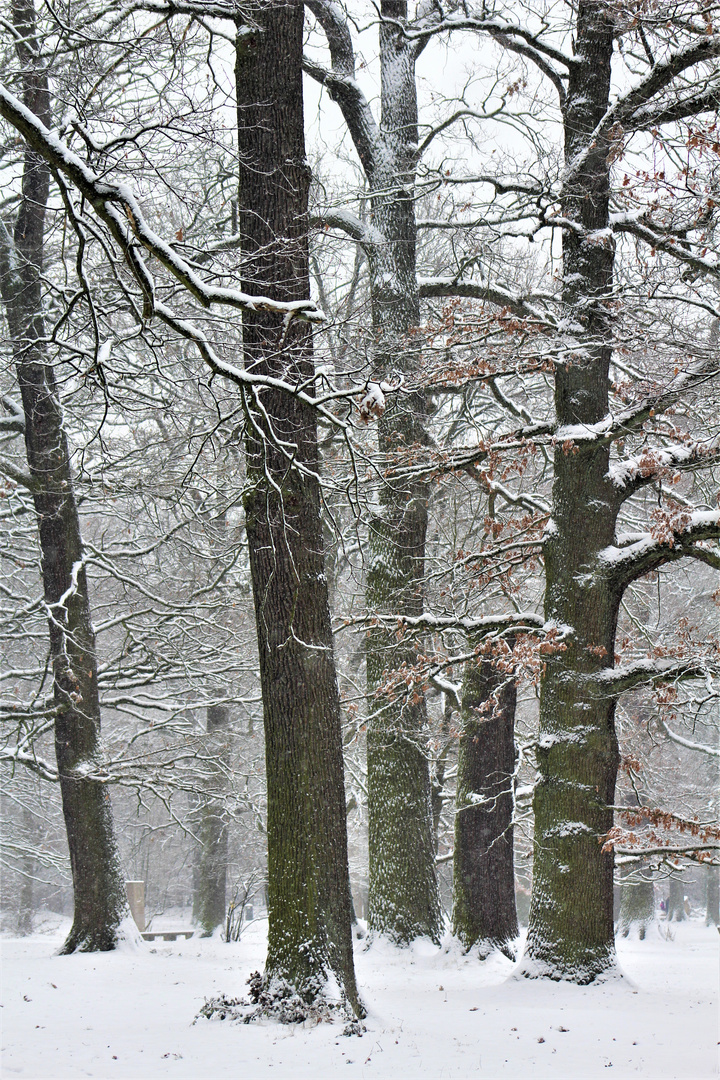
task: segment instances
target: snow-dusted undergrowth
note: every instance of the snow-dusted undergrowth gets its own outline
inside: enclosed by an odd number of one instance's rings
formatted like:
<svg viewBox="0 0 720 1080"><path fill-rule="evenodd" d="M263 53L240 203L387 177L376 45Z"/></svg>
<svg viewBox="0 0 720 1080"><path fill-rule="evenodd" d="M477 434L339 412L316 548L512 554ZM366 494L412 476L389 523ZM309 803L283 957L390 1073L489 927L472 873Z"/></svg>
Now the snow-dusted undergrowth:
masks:
<svg viewBox="0 0 720 1080"><path fill-rule="evenodd" d="M246 996L249 973L263 966L263 923L250 924L239 943L228 945L214 938L136 945L128 942L115 954L56 956L65 927L24 939L3 938L3 1076L39 1080L72 1077L213 1080L226 1077L324 1080L331 1077L396 1078L546 1078L637 1077L697 1080L717 1076L719 936L716 930L693 921L673 926L669 937L662 924L644 941L620 940L620 961L627 978L589 987L512 979L513 964L498 954L483 963L454 949L440 950L425 941L404 952L378 941L368 952L357 942L357 970L368 1015L362 1037L344 1038L342 1025L322 1022L284 1025L260 1019L252 1024L192 1021L211 995Z"/></svg>

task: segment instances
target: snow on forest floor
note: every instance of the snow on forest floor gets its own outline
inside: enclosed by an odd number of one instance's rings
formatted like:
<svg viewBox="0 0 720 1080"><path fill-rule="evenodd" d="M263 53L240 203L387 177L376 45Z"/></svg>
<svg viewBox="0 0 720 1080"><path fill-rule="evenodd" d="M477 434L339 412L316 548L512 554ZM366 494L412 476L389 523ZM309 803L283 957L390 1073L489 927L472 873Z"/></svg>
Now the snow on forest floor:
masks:
<svg viewBox="0 0 720 1080"><path fill-rule="evenodd" d="M509 979L514 966L500 956L484 963L422 942L402 952L380 943L367 952L357 943L357 972L369 1013L364 1036L342 1036L342 1024L286 1027L268 1023L191 1022L206 997L220 992L242 996L249 973L263 966L265 923L250 923L240 943L229 945L217 939L151 943L111 954L54 956L68 926L27 938L2 938L2 1076L55 1080L62 1078L155 1078L314 1080L330 1078L466 1078L470 1077L549 1078L640 1077L696 1080L717 1076L719 935L696 920L670 927L654 927L649 940L619 942L620 961L627 978L593 988Z"/></svg>

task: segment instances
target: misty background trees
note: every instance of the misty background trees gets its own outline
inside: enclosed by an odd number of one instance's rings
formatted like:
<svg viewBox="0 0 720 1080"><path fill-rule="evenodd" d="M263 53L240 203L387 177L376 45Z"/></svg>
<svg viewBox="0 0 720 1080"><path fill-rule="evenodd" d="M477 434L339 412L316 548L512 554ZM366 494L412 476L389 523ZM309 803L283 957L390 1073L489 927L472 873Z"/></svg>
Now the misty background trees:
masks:
<svg viewBox="0 0 720 1080"><path fill-rule="evenodd" d="M361 11L335 3L196 3L69 7L65 14L19 2L3 31L1 261L5 366L2 377L3 758L7 912L27 932L36 907L66 904L72 878L76 921L67 948L111 948L123 913L122 878L146 881L149 911L190 905L203 932L225 924L227 906L254 881L270 927L266 990L277 978L312 1001L331 972L358 1014L351 954L351 897L371 932L401 944L451 928L466 948L514 950L518 912L529 924L524 973L588 982L614 965L615 916L623 933L649 925L669 886L716 912L718 709L718 168L719 36L712 7L612 8L591 1L570 12L389 2ZM91 930L82 888L95 882Z"/></svg>

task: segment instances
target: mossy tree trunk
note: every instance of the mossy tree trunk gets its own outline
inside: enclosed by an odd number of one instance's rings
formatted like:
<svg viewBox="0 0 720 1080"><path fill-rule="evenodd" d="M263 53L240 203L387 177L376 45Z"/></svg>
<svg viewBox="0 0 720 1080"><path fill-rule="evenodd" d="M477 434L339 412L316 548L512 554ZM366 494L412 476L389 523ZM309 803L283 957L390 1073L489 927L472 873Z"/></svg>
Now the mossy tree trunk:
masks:
<svg viewBox="0 0 720 1080"><path fill-rule="evenodd" d="M546 574L545 618L565 635L556 652L549 652L541 688L538 760L539 776L534 798L535 831L533 883L525 973L586 983L613 966L615 960L613 918L613 855L604 849L599 839L612 828L614 791L619 757L614 723L615 697L587 692L587 679L613 665L617 618L622 589L597 570L599 552L613 543L619 503L608 476L609 446L601 441L584 443L559 441L555 448L552 522L544 546ZM614 244L609 232L609 141L590 137L608 108L613 40L612 10L593 1L579 4L575 29L576 49L563 108L566 172L562 197L563 215L579 227L563 232L563 299L578 347L555 365L555 409L559 429L566 425L593 425L608 414Z"/></svg>
<svg viewBox="0 0 720 1080"><path fill-rule="evenodd" d="M307 65L308 72L326 86L342 111L366 177L371 207L370 226L346 224L353 215L344 215L338 224L362 244L368 260L373 334L373 378L384 380L395 371L415 378L419 359L417 332L420 312L416 253L415 180L418 163L418 121L415 64L424 44L410 40L401 30L409 12L406 0L381 0L379 31L381 85L379 125L355 77L355 60L350 23L341 5L325 0L306 0L325 33L332 62L331 71ZM410 687L409 693L385 694L382 687L396 682L417 661L417 644L399 645L394 633L376 627L368 636L366 645L368 710L369 930L402 945L423 934L438 941L441 928L440 905L435 867L430 773L426 750L427 707L421 686ZM428 490L427 483L394 483L389 472L383 481L369 526L366 601L369 612L415 615L422 612ZM390 467L410 447L424 443L425 395L405 394L390 405L378 424L379 453Z"/></svg>
<svg viewBox="0 0 720 1080"><path fill-rule="evenodd" d="M394 631L374 628L367 638L367 682L370 717L368 726L369 898L368 927L402 945L424 934L437 941L442 928L436 871L430 775L426 747L427 705L422 687L407 687L407 693L383 694L382 685L395 682L400 671L417 663L417 643L398 644ZM416 47L406 40L396 24L380 22L382 153L377 154L370 171L372 224L385 240L368 251L371 279L371 307L375 341L373 364L378 379L396 371L412 377L417 371L420 353L412 335L421 322L417 278L414 185L417 162L418 121L415 69ZM390 474L380 490L378 511L371 520L368 538L369 560L366 596L368 611L413 616L423 612L428 483L394 482ZM378 420L379 453L389 463L426 440L423 424L426 407L422 392L400 397ZM407 4L399 0L381 0L381 15L399 20L407 19Z"/></svg>
<svg viewBox="0 0 720 1080"><path fill-rule="evenodd" d="M47 609L55 711L55 747L74 888L74 922L62 951L107 951L116 947L119 924L127 911L107 787L91 777L100 764L100 709L95 648L79 520L61 405L55 375L47 350L47 338L42 309L42 280L45 216L49 195L50 172L42 159L25 148L21 196L13 237L4 237L0 280L25 420L25 445L41 551L44 600ZM12 12L18 34L17 52L23 66L23 101L48 127L52 126L47 73L35 48L36 30L35 12L30 0L16 0Z"/></svg>
<svg viewBox="0 0 720 1080"><path fill-rule="evenodd" d="M516 759L514 728L517 692L514 681L502 677L487 659L470 661L466 666L462 690L461 733L459 747L454 848L453 931L467 950L476 945L483 956L496 947L514 959L513 942L519 933L515 900L513 836L514 774Z"/></svg>
<svg viewBox="0 0 720 1080"><path fill-rule="evenodd" d="M563 236L563 334L554 363L555 412L552 514L544 539L546 625L557 632L557 641L544 641L537 759L539 774L534 797L535 831L533 885L524 974L587 983L616 967L613 927L613 853L606 836L611 828L619 756L615 727L615 704L620 693L668 675L665 665L622 664L615 670L615 642L620 601L629 583L674 560L688 556L707 562L701 542L718 537L718 521L710 515L672 526L672 537L653 539L651 527L642 545L629 544L616 527L622 505L646 485L662 482L664 462L675 460L692 469L700 464L701 453L689 460L681 442L668 440L654 465L647 469L624 452L623 439L629 433L645 439L644 424L675 401L650 389L634 404L626 421L618 420L616 398L610 408L610 374L619 292L614 286L615 228L620 223L610 215L610 171L627 134L710 112L715 104L702 93L687 95L687 85L699 64L717 57L716 41L678 48L661 64L650 59L652 73L610 104L611 74L615 38L627 30L614 7L598 0L581 0L573 12L572 55L563 55L544 42L542 66L553 78L560 96L564 133L564 164L560 202ZM714 358L695 367L688 385L695 385L717 370ZM611 446L630 467L626 475L610 467ZM555 61L566 70L552 72Z"/></svg>
<svg viewBox="0 0 720 1080"><path fill-rule="evenodd" d="M257 627L265 731L268 802L268 888L269 930L265 982L287 984L311 1002L322 995L327 979L333 975L355 1011L361 1013L354 977L340 712L323 552L316 421L313 410L284 392L265 390L248 400L246 522ZM309 296L308 223L309 168L305 159L302 84L303 4L293 1L257 5L252 12L260 31L239 36L236 51L239 160L239 213L243 258L243 288L289 302ZM244 363L248 369L299 383L313 377L312 342L308 325L297 321L283 327L275 316L243 312Z"/></svg>
<svg viewBox="0 0 720 1080"><path fill-rule="evenodd" d="M436 873L430 777L426 747L427 706L422 692L403 685L386 694L381 687L404 665L411 669L417 659L416 643L399 644L394 634L374 627L367 636L367 683L371 716L367 733L369 844L369 882L368 921L371 932L380 933L401 946L424 934L437 941L440 933L440 912ZM371 523L370 566L367 584L367 600L370 611L418 614L422 611L422 556L426 519L425 504L406 505L404 515L397 506ZM402 497L412 504L412 494L405 492Z"/></svg>

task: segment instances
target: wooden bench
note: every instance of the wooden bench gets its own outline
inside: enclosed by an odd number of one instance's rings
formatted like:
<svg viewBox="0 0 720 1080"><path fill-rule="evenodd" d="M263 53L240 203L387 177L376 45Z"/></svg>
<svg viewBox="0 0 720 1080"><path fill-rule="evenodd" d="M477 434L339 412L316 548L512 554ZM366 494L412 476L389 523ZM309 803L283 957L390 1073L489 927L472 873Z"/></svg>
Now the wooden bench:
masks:
<svg viewBox="0 0 720 1080"><path fill-rule="evenodd" d="M166 941L174 941L178 938L188 939L193 937L194 931L172 930L159 930L157 931L143 931L141 936L144 940L151 941L158 939Z"/></svg>

